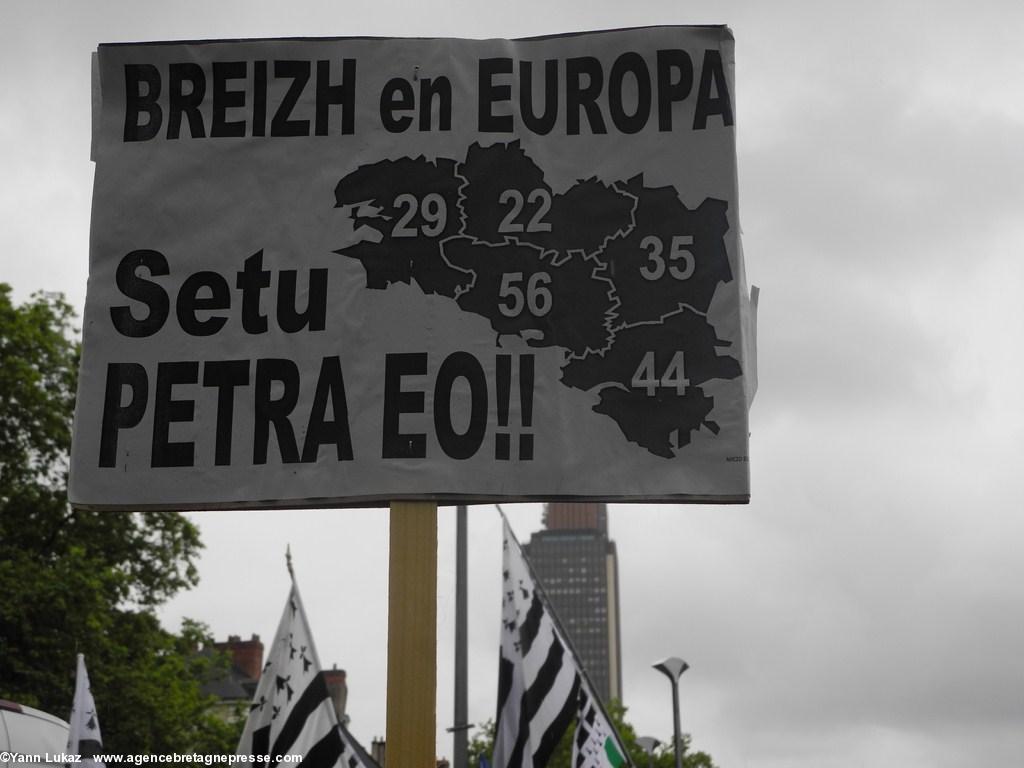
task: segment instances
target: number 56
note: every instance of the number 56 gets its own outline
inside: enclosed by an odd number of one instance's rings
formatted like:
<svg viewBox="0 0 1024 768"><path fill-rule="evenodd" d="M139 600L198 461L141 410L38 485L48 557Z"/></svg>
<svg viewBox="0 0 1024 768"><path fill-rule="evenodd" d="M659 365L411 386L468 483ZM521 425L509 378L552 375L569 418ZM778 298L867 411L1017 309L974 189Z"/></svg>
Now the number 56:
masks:
<svg viewBox="0 0 1024 768"><path fill-rule="evenodd" d="M503 273L498 296L506 302L498 304L498 308L502 315L511 318L519 316L526 307L534 317L542 317L550 311L552 306L552 296L550 291L546 286L552 282L551 276L546 272L541 271L533 274L528 278L525 295L520 286L524 278L523 272Z"/></svg>

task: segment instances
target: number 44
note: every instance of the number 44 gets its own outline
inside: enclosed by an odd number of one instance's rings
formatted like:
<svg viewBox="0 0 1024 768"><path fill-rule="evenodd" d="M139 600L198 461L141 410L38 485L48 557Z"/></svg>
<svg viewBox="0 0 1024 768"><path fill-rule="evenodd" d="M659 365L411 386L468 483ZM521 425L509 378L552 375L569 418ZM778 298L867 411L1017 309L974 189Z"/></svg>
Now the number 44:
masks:
<svg viewBox="0 0 1024 768"><path fill-rule="evenodd" d="M685 377L684 354L681 350L674 354L662 376L658 378L655 369L655 355L654 351L648 351L642 359L631 380L631 386L636 389L645 389L647 397L654 397L659 388L675 389L676 395L683 396L691 382Z"/></svg>

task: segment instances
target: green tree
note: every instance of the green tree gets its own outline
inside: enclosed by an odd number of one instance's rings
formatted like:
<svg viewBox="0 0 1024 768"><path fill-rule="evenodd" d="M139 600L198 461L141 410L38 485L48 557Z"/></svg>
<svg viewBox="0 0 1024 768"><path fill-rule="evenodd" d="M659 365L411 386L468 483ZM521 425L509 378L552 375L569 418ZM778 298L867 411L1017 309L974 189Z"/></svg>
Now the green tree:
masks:
<svg viewBox="0 0 1024 768"><path fill-rule="evenodd" d="M476 727L468 744L467 752L468 766L472 768L479 768L481 757L489 760L492 756L496 730L496 724L494 720L488 720Z"/></svg>
<svg viewBox="0 0 1024 768"><path fill-rule="evenodd" d="M197 583L196 561L201 545L197 528L180 513L100 513L68 508L66 486L79 352L72 325L75 314L60 295L37 294L19 307L12 302L10 286L0 283L0 696L66 717L72 701L76 652L85 653L106 747L115 752L172 752L196 748L233 749L231 729L208 713L210 701L200 693L200 684L211 674L209 666L224 662L195 652L208 639L202 626L187 622L180 636L162 630L153 610L174 594Z"/></svg>
<svg viewBox="0 0 1024 768"><path fill-rule="evenodd" d="M626 719L627 708L616 700L612 700L607 707L608 714L633 764L638 768L648 768L648 758L637 742L637 735L634 728ZM477 768L481 757L491 758L495 736L495 721L489 720L477 728L469 744L469 766ZM547 768L571 768L572 740L575 730L575 721L567 730L553 753ZM690 751L691 736L684 733L681 737L682 745L682 763L685 768L716 768L710 755L701 751ZM671 744L672 740L671 734L655 751L653 765L657 768L674 768L674 755Z"/></svg>

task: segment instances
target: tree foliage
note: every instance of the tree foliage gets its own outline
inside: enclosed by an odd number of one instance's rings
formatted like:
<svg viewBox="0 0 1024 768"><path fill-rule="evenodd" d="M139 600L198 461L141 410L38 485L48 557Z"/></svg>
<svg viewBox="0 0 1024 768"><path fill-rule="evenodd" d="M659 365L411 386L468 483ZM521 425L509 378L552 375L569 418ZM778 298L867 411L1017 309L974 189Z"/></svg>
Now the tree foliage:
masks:
<svg viewBox="0 0 1024 768"><path fill-rule="evenodd" d="M207 713L210 702L198 689L216 659L194 653L207 638L201 626L188 622L179 636L162 630L153 609L174 594L197 583L196 561L201 545L197 528L180 513L100 513L69 509L66 486L79 348L73 337L73 310L59 295L37 294L19 307L12 302L10 287L0 282L0 696L65 717L71 706L76 652L85 654L107 749L128 752L170 752L192 748L233 749L232 731Z"/></svg>
<svg viewBox="0 0 1024 768"><path fill-rule="evenodd" d="M615 699L607 705L607 712L633 764L638 768L675 768L673 748L671 734L656 748L651 762L637 742L638 737L633 727L626 719L627 708ZM481 757L491 758L495 736L495 722L490 720L477 728L469 745L469 765L473 768L479 766ZM566 731L552 755L547 768L572 768L572 741L575 730L575 721ZM690 751L691 737L684 733L681 737L682 765L686 768L716 768L710 755L702 751Z"/></svg>
<svg viewBox="0 0 1024 768"><path fill-rule="evenodd" d="M10 487L39 480L50 486L59 479L55 474L61 469L70 443L70 416L74 403L78 348L69 338L73 313L71 307L58 295L38 294L20 308L12 305L9 286L0 283L0 494Z"/></svg>

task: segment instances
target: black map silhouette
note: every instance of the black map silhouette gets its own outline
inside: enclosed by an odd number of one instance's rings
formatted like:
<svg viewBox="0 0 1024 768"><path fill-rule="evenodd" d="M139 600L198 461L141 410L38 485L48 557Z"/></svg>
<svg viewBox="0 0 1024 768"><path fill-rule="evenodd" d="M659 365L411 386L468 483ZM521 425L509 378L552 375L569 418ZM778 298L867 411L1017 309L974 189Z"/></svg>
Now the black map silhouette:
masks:
<svg viewBox="0 0 1024 768"><path fill-rule="evenodd" d="M675 187L646 187L642 174L620 182L586 178L558 194L547 184L543 171L516 142L469 146L464 159L409 157L362 166L338 181L335 204L346 211L363 240L335 251L362 263L369 289L386 289L394 283L416 284L423 292L452 298L462 310L487 318L497 335L519 335L531 346L564 348L567 354L560 381L566 386L595 393L600 400L592 410L614 420L626 438L658 456L673 459L700 427L718 435L719 426L708 419L715 402L701 386L712 379L734 379L742 374L738 359L718 352L729 344L719 339L707 316L716 288L733 280L724 241L728 226L728 202L708 197L693 211L682 202Z"/></svg>

